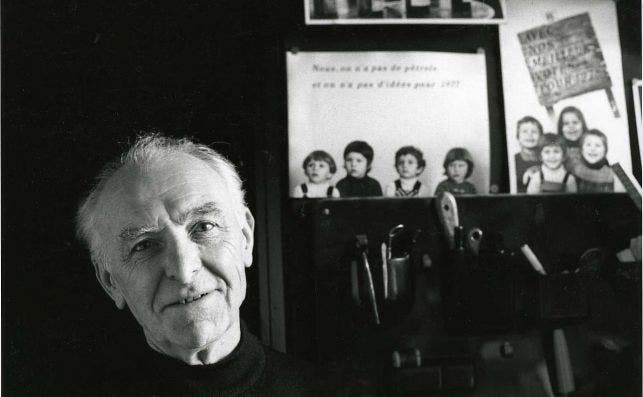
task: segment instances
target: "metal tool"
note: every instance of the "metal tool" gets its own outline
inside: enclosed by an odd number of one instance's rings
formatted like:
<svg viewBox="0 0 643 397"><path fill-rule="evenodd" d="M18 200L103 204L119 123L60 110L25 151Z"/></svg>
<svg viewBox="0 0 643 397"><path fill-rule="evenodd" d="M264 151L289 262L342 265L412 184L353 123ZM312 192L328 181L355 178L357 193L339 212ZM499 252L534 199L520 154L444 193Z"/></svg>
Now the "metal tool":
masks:
<svg viewBox="0 0 643 397"><path fill-rule="evenodd" d="M384 299L386 300L388 297L388 267L387 248L387 244L382 242L381 247L382 272L383 280L383 289Z"/></svg>
<svg viewBox="0 0 643 397"><path fill-rule="evenodd" d="M544 268L542 264L538 258L532 250L527 244L523 244L520 248L525 257L536 272L542 275L548 275Z"/></svg>
<svg viewBox="0 0 643 397"><path fill-rule="evenodd" d="M455 197L449 192L444 191L436 200L438 216L441 222L450 247L451 249L455 249L454 230L459 224L458 211Z"/></svg>
<svg viewBox="0 0 643 397"><path fill-rule="evenodd" d="M379 312L378 310L373 279L367 254L368 250L368 241L366 235L356 235L356 246L359 252L367 279L369 300L371 305L373 315L373 319L376 324L380 324Z"/></svg>
<svg viewBox="0 0 643 397"><path fill-rule="evenodd" d="M394 238L398 236L404 229L405 226L402 224L398 224L398 225L389 230L388 237L387 258L387 260L390 260L392 256L392 246Z"/></svg>
<svg viewBox="0 0 643 397"><path fill-rule="evenodd" d="M390 290L388 296L390 300L397 300L402 295L408 294L407 287L410 275L409 272L409 261L410 257L407 253L404 257L394 257L389 260L390 272L390 278L389 282Z"/></svg>
<svg viewBox="0 0 643 397"><path fill-rule="evenodd" d="M483 232L479 227L475 227L470 229L467 235L467 240L469 247L471 251L474 255L479 255L480 244L483 236Z"/></svg>
<svg viewBox="0 0 643 397"><path fill-rule="evenodd" d="M393 266L391 259L392 259L393 243L394 239L403 231L405 226L403 224L399 224L389 230L388 237L388 244L386 247L386 262L383 271L386 276L386 280L384 284L385 291L384 295L386 300L387 298L396 299L397 297L397 281L396 266Z"/></svg>

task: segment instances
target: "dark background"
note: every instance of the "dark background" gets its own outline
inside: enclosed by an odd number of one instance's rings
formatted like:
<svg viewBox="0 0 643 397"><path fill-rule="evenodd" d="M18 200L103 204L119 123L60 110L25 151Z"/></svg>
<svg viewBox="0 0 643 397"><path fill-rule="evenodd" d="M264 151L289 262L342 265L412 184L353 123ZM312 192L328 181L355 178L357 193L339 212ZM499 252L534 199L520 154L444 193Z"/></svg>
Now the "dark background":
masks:
<svg viewBox="0 0 643 397"><path fill-rule="evenodd" d="M74 239L74 219L76 206L102 164L116 155L139 131L155 128L176 136L190 135L220 151L238 165L248 191L247 200L262 230L275 237L264 244L258 260L289 231L281 228L287 197L287 140L284 50L297 47L303 50L432 50L473 52L480 46L487 52L492 152L492 180L504 191L508 190L497 26L303 26L303 2L244 2L171 2L133 1L103 4L66 0L62 1L4 1L2 5L2 391L9 395L65 394L79 383L88 382L147 348L140 331L128 311L118 312L95 280L87 253ZM631 77L641 77L641 18L640 1L617 1L633 160L638 158L630 84ZM258 271L254 267L249 272L248 297L242 314L252 331L259 334L262 326L259 315ZM640 181L640 164L635 160L634 171Z"/></svg>

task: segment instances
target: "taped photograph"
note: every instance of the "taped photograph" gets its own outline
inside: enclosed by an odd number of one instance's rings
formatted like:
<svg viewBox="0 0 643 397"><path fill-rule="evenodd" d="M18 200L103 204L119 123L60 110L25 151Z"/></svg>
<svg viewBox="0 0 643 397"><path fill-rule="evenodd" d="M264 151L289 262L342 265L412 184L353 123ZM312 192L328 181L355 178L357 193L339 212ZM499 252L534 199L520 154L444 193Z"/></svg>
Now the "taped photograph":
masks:
<svg viewBox="0 0 643 397"><path fill-rule="evenodd" d="M306 24L498 24L504 22L504 0L304 0Z"/></svg>
<svg viewBox="0 0 643 397"><path fill-rule="evenodd" d="M630 147L621 60L621 56L615 6L613 1L545 1L534 4L511 0L506 3L510 20L500 28L500 34L510 185L511 193L591 193L624 191L621 183L612 170L612 164L617 162L626 170L631 171Z"/></svg>

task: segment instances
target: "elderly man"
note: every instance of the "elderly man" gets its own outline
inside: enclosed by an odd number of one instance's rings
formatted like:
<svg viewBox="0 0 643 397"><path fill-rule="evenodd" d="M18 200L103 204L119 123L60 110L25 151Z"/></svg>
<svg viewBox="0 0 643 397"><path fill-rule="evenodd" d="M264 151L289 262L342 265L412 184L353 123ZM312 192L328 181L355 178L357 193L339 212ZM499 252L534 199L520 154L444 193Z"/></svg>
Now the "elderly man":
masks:
<svg viewBox="0 0 643 397"><path fill-rule="evenodd" d="M245 204L241 181L232 164L210 148L185 139L179 140L152 135L141 138L118 160L106 166L78 212L78 235L88 245L98 281L119 309L128 308L142 327L148 344L154 351L144 370L106 386L112 394L169 395L299 395L313 392L313 373L284 355L263 346L246 329L239 316L239 310L246 293L245 268L252 264L254 218Z"/></svg>

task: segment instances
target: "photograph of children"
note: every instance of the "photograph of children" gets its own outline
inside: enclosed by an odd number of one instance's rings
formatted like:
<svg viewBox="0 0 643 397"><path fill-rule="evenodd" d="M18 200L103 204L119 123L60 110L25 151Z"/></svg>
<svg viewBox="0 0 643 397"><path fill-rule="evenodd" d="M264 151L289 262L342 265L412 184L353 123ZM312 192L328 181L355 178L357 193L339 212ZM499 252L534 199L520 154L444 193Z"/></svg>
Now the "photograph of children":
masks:
<svg viewBox="0 0 643 397"><path fill-rule="evenodd" d="M547 171L551 165L542 164L544 153L538 143L544 134L551 132L563 138L564 169L573 176L577 185L576 192L599 191L614 191L602 185L590 188L585 182L612 184L612 175L609 165L617 161L626 170L631 171L631 157L621 59L621 54L614 1L598 0L593 1L571 0L563 3L552 0L544 0L533 4L515 0L507 0L507 22L499 27L500 35L508 159L511 193L534 193L540 190L533 178L534 169L548 178ZM603 143L606 148L603 161L592 163L588 147L586 159L582 154L583 137L592 130L598 130L604 138L593 133L587 140L591 143ZM547 150L556 152L559 145L553 145ZM618 181L611 189L619 190ZM532 187L527 188L531 177ZM559 169L558 178L563 174Z"/></svg>
<svg viewBox="0 0 643 397"><path fill-rule="evenodd" d="M489 132L488 101L484 53L412 52L301 52L287 54L289 191L292 197L303 197L302 183L310 193L316 186L308 172L302 172L302 164L313 151L324 151L335 160L336 172L329 166L330 177L317 190L318 196L329 197L328 186L335 186L341 198L400 197L427 197L434 194L438 186L450 172L443 162L452 148L464 148L463 154L448 163L453 163L452 179L463 193L487 193L489 189ZM466 170L454 169L463 162Z"/></svg>
<svg viewBox="0 0 643 397"><path fill-rule="evenodd" d="M443 164L444 172L446 179L439 183L435 192L435 197L443 192L447 191L455 195L477 194L475 186L467 180L472 175L474 168L474 162L468 150L463 148L451 148L447 153Z"/></svg>
<svg viewBox="0 0 643 397"><path fill-rule="evenodd" d="M426 197L430 196L430 192L427 186L419 181L418 177L422 174L426 165L422 151L412 146L404 146L395 152L395 168L399 174L399 178L389 184L385 189L385 196L390 197Z"/></svg>
<svg viewBox="0 0 643 397"><path fill-rule="evenodd" d="M336 164L331 155L324 151L316 150L309 154L303 161L303 169L308 181L296 186L292 193L292 197L299 198L312 198L335 197L339 197L339 193L338 189L330 184L331 179L337 170Z"/></svg>
<svg viewBox="0 0 643 397"><path fill-rule="evenodd" d="M304 0L304 6L307 24L403 24L407 23L420 24L496 24L504 21L504 0Z"/></svg>
<svg viewBox="0 0 643 397"><path fill-rule="evenodd" d="M526 193L527 182L525 179L525 174L527 170L535 166L540 166L540 161L538 147L540 138L543 134L542 125L538 120L531 116L524 116L517 122L516 131L516 137L521 150L514 155L514 164L517 188L518 193Z"/></svg>
<svg viewBox="0 0 643 397"><path fill-rule="evenodd" d="M537 147L538 158L541 163L539 166L531 168L524 177L527 182L526 192L531 194L542 193L573 193L577 191L576 178L566 169L565 164L567 159L565 138L557 134L547 133L540 136Z"/></svg>
<svg viewBox="0 0 643 397"><path fill-rule="evenodd" d="M564 139L566 154L565 166L568 171L573 171L575 165L580 161L581 157L580 138L588 130L584 115L579 109L573 106L568 106L562 109L558 118L557 129L557 134Z"/></svg>
<svg viewBox="0 0 643 397"><path fill-rule="evenodd" d="M572 171L578 180L578 192L582 193L625 192L625 187L615 175L607 159L608 149L608 140L606 135L598 129L590 129L581 136L579 140L580 150L580 160L574 163Z"/></svg>
<svg viewBox="0 0 643 397"><path fill-rule="evenodd" d="M344 151L344 167L346 171L346 176L337 183L337 187L342 197L358 197L381 196L382 192L380 183L376 180L368 176L368 172L370 171L374 155L373 149L366 141L353 141L347 145Z"/></svg>

